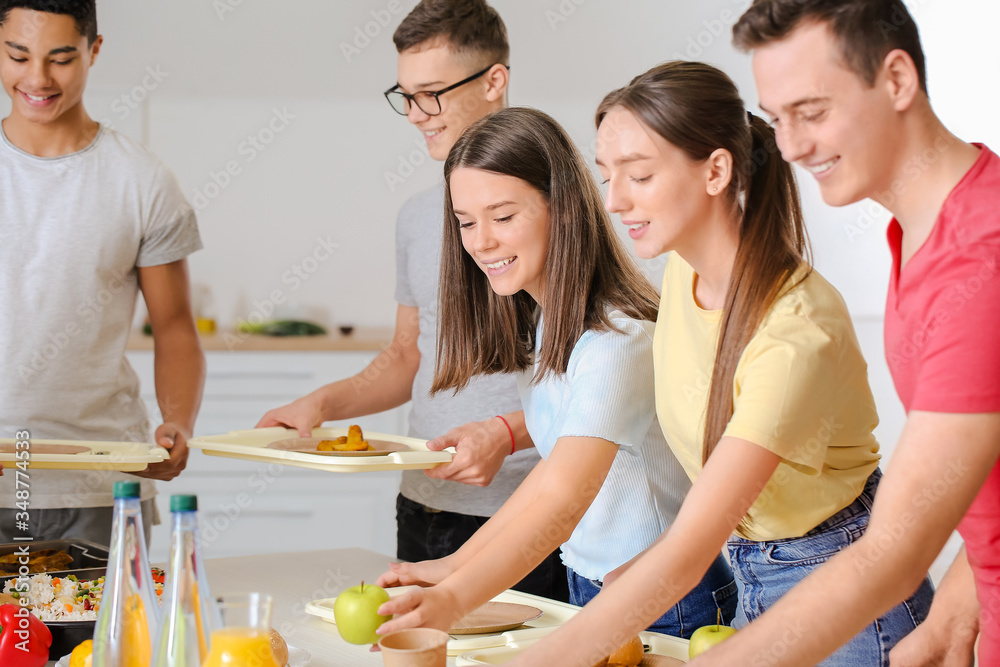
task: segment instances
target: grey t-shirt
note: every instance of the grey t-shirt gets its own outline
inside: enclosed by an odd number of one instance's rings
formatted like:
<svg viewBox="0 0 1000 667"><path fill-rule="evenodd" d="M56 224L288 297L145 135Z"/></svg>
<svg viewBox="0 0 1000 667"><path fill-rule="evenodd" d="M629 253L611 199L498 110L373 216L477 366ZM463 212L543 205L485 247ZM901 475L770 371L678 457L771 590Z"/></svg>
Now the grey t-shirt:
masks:
<svg viewBox="0 0 1000 667"><path fill-rule="evenodd" d="M425 439L437 437L457 426L522 409L516 378L510 375L495 375L473 378L469 386L457 394L443 392L434 397L430 396L435 364L439 273L443 231L444 193L443 184L417 194L404 204L398 215L396 233L397 280L396 299L400 305L418 307L420 333L417 341L421 359L412 390L412 402L409 421L409 435ZM535 449L527 449L510 456L489 486L483 488L429 478L421 471L405 471L400 491L406 498L436 509L477 516L492 516L509 497L540 459Z"/></svg>
<svg viewBox="0 0 1000 667"><path fill-rule="evenodd" d="M27 430L33 438L152 442L152 425L140 396L137 376L124 356L138 293L137 268L172 263L201 248L196 218L173 175L149 150L109 128L102 127L91 144L77 153L55 158L40 158L19 150L0 132L0 379L0 437L14 438L16 431ZM138 478L120 473L34 470L30 472L30 506L35 509L112 506L113 481ZM0 477L0 507L14 508L13 474ZM156 494L153 482L141 480L144 500Z"/></svg>

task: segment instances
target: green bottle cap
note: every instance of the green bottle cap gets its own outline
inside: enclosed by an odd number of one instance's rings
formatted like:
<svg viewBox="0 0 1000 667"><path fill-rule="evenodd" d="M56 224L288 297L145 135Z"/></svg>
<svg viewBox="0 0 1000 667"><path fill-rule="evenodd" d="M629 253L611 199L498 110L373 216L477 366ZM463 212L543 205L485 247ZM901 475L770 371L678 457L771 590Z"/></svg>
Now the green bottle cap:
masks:
<svg viewBox="0 0 1000 667"><path fill-rule="evenodd" d="M171 495L170 508L171 512L197 511L198 507L197 496L193 495Z"/></svg>
<svg viewBox="0 0 1000 667"><path fill-rule="evenodd" d="M114 498L136 498L140 497L140 484L136 481L119 481L114 483L113 492Z"/></svg>

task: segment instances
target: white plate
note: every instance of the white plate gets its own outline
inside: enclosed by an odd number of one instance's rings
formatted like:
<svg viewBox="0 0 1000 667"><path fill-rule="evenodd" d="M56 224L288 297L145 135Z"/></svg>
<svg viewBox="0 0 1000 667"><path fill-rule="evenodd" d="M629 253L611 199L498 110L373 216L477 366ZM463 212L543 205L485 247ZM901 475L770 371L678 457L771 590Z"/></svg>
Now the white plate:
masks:
<svg viewBox="0 0 1000 667"><path fill-rule="evenodd" d="M288 647L289 655L288 661L286 667L308 667L312 656L307 651L290 646ZM68 655L62 658L56 663L55 667L69 667L70 656Z"/></svg>
<svg viewBox="0 0 1000 667"><path fill-rule="evenodd" d="M162 462L169 458L169 452L163 448L149 443L60 440L52 439L30 439L28 448L17 447L17 440L0 437L0 461L6 469L13 471L18 461L18 452L26 451L30 452L29 469L87 470L91 469L130 472L145 470L149 464Z"/></svg>
<svg viewBox="0 0 1000 667"><path fill-rule="evenodd" d="M222 435L198 437L188 440L189 447L200 450L209 455L272 463L332 472L370 472L421 469L428 469L451 461L454 453L447 451L434 452L427 449L426 441L414 438L364 431L365 439L384 441L406 445L406 451L394 452L384 456L346 457L335 457L269 448L273 442L299 437L295 429L270 428L235 431ZM330 439L348 435L348 428L321 427L312 430L313 438Z"/></svg>

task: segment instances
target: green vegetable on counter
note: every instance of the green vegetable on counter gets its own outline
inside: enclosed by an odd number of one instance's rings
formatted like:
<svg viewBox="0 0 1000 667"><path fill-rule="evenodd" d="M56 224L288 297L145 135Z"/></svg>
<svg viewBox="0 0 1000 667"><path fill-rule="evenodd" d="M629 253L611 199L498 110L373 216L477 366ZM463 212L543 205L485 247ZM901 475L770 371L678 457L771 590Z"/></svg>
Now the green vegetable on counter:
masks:
<svg viewBox="0 0 1000 667"><path fill-rule="evenodd" d="M241 333L274 336L310 336L327 334L327 330L323 327L312 322L297 320L280 320L259 323L241 322L237 325L237 330Z"/></svg>

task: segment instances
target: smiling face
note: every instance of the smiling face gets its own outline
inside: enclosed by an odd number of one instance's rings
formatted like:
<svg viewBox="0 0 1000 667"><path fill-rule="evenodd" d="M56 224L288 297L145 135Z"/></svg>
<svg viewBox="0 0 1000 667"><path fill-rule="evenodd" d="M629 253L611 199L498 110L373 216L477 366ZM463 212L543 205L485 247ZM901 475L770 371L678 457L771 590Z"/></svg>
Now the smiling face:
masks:
<svg viewBox="0 0 1000 667"><path fill-rule="evenodd" d="M872 196L888 188L893 170L893 156L898 149L892 138L896 133L892 129L899 119L887 92L882 71L870 88L859 75L846 67L841 54L841 46L825 24L812 22L795 29L788 37L756 49L753 54L753 67L761 107L771 119L783 158L804 168L817 179L826 204L841 206Z"/></svg>
<svg viewBox="0 0 1000 667"><path fill-rule="evenodd" d="M469 125L502 106L503 91L497 91L491 86L489 73L443 94L439 98L441 113L433 116L429 115L412 103L407 118L424 135L431 158L440 161L445 160L451 148ZM449 45L440 39L399 53L397 82L401 91L411 94L422 91L438 91L459 82L485 67L471 67L468 60L456 56Z"/></svg>
<svg viewBox="0 0 1000 667"><path fill-rule="evenodd" d="M621 107L615 107L604 118L598 130L597 145L597 160L602 176L607 184L606 207L609 212L618 214L634 242L636 254L644 258L655 257L689 242L697 233L698 223L707 217L711 199L706 189L706 165L690 159L688 155L643 124L633 113Z"/></svg>
<svg viewBox="0 0 1000 667"><path fill-rule="evenodd" d="M41 12L19 8L10 11L5 22L0 27L0 42L4 51L0 63L0 79L5 90L12 100L12 117L33 123L48 124L67 119L82 111L82 99L90 68L100 48L101 37L88 47L88 39L79 33L75 21L71 16Z"/></svg>
<svg viewBox="0 0 1000 667"><path fill-rule="evenodd" d="M454 212L461 230L461 236L464 249L488 277L492 289L499 295L512 295L524 290L540 303L543 289L543 275L550 234L549 208L543 194L519 178L471 168L457 168L451 174L449 183Z"/></svg>

